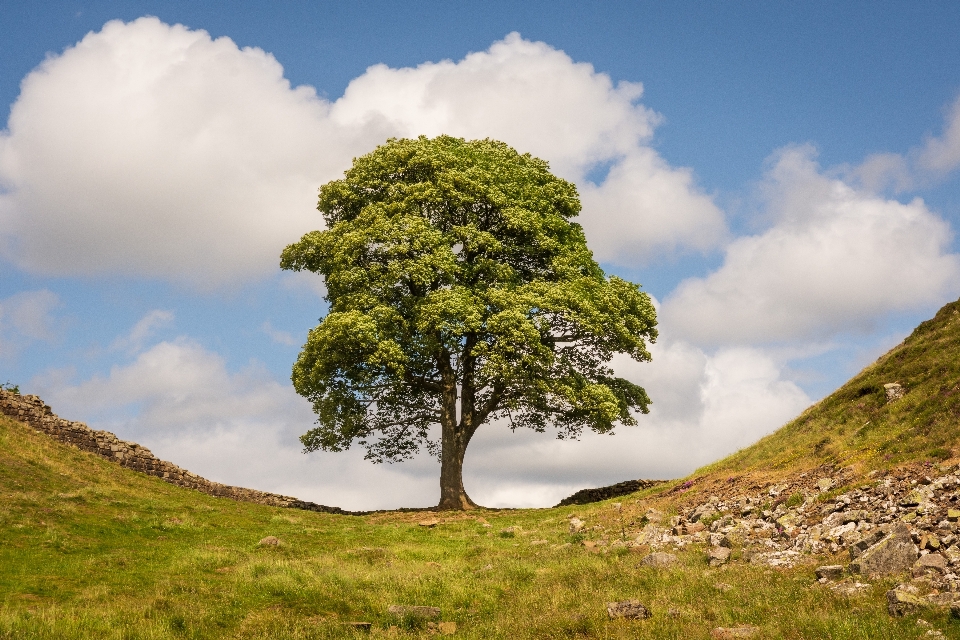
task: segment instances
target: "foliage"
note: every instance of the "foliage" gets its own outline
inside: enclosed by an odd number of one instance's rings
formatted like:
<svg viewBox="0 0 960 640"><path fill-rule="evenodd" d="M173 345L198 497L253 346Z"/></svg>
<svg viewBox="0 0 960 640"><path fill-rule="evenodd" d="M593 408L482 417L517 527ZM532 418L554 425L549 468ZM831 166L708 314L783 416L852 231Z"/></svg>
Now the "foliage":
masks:
<svg viewBox="0 0 960 640"><path fill-rule="evenodd" d="M892 583L878 580L868 591L848 598L816 583L810 566L781 571L739 562L717 573L706 565L701 547L681 550L676 568L665 572L638 564L638 555L621 550L591 552L581 545L569 546L568 517L575 513L590 523L589 539L621 537L618 515L609 502L552 509L484 511L446 519L434 528L418 527L419 513L384 513L358 517L302 512L229 501L178 488L60 444L20 424L0 418L0 638L76 639L257 638L293 639L382 637L433 638L425 623L395 617L386 610L392 604L439 606L443 620L457 622L456 638L651 638L707 638L715 626L758 625L764 638L891 639L918 636L917 615L889 618L883 593ZM638 598L654 612L648 621L610 621L605 602ZM960 625L950 622L949 612L924 611L921 617L950 638L960 638ZM650 505L633 497L623 500L622 515L634 532ZM257 547L257 541L268 534L281 538L279 547ZM371 621L371 632L353 630L351 621ZM503 539L495 532L517 526L518 536Z"/></svg>
<svg viewBox="0 0 960 640"><path fill-rule="evenodd" d="M9 381L5 383L0 385L0 389L2 389L12 393L16 395L20 395L20 390L18 385L14 384Z"/></svg>
<svg viewBox="0 0 960 640"><path fill-rule="evenodd" d="M444 453L460 457L477 428L489 419L505 418L513 428L527 427L541 432L553 425L561 437L576 437L586 428L605 434L619 424L635 424L634 411L647 412L650 400L642 388L615 375L607 363L618 352L642 362L651 359L646 343L657 338L655 308L639 286L604 274L588 249L581 226L570 221L581 209L575 186L550 174L547 163L492 140L468 141L441 135L435 139L393 140L355 161L343 179L322 186L318 205L328 228L309 233L282 252L282 268L317 272L325 278L330 311L312 331L292 371L295 390L312 401L319 425L301 438L307 450L342 451L356 441L367 447L367 457L377 462L406 459L430 441L430 426L441 424Z"/></svg>

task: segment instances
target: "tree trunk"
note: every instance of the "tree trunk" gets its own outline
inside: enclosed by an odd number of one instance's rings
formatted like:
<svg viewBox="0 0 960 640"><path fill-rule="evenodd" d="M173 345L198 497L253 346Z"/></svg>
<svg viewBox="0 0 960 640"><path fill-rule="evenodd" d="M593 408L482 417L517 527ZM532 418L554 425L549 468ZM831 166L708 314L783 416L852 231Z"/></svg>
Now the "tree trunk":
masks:
<svg viewBox="0 0 960 640"><path fill-rule="evenodd" d="M445 420L442 429L442 443L440 484L441 494L440 501L437 508L441 510L465 510L478 508L476 504L469 498L463 486L462 475L463 461L468 441L466 430L462 428L455 422L449 423Z"/></svg>

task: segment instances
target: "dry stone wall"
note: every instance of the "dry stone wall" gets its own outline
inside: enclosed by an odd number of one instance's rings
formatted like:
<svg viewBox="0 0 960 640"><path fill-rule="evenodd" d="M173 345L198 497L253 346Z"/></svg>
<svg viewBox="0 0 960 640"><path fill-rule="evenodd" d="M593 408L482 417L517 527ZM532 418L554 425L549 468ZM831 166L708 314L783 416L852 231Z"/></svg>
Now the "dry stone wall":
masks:
<svg viewBox="0 0 960 640"><path fill-rule="evenodd" d="M38 396L17 394L0 388L0 413L23 423L59 441L97 455L130 469L160 478L169 483L219 497L265 505L347 515L353 514L336 507L331 507L277 494L221 484L205 479L170 462L160 460L147 449L136 443L122 440L111 432L91 429L84 423L66 420L57 416Z"/></svg>
<svg viewBox="0 0 960 640"><path fill-rule="evenodd" d="M637 491L661 484L666 481L658 480L646 480L640 479L624 481L607 487L583 489L564 499L555 506L559 507L571 505L583 505L597 502L633 493Z"/></svg>

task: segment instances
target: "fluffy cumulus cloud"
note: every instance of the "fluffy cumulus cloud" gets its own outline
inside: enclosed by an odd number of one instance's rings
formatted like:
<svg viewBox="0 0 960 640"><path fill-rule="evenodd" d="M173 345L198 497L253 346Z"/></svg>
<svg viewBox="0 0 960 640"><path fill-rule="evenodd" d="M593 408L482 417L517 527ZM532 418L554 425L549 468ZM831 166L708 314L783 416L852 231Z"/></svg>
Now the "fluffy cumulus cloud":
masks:
<svg viewBox="0 0 960 640"><path fill-rule="evenodd" d="M929 185L945 178L960 166L960 96L946 110L943 130L939 136L928 136L923 143L912 148L905 154L886 152L871 154L861 164L848 168L846 172L851 179L867 189L878 192L888 189L898 192L907 191L921 185Z"/></svg>
<svg viewBox="0 0 960 640"><path fill-rule="evenodd" d="M226 483L279 492L342 507L362 509L433 505L438 497L439 464L425 455L397 465L371 465L357 449L342 453L302 453L297 438L314 423L309 404L255 364L232 373L219 355L187 338L156 343L104 374L78 381L67 371L51 371L30 383L60 415L83 420L151 448L154 453L206 477ZM625 358L614 363L619 373L644 384L654 399L653 412L640 418L640 426L618 429L616 435L585 434L581 441L560 441L547 434L510 430L503 424L489 424L480 431L467 453L464 484L478 502L492 506L547 506L581 488L641 477L676 477L754 441L792 417L810 401L804 393L780 376L778 365L770 356L756 350L734 349L710 355L682 341L663 341L653 346L654 363L641 365Z"/></svg>
<svg viewBox="0 0 960 640"><path fill-rule="evenodd" d="M61 305L59 297L48 289L31 291L23 291L0 300L0 356L12 357L35 341L52 341L58 338L63 327L63 321L55 313Z"/></svg>
<svg viewBox="0 0 960 640"><path fill-rule="evenodd" d="M465 465L465 487L482 504L505 506L546 506L583 487L600 486L634 478L675 478L750 444L790 420L811 402L808 396L796 385L781 376L782 363L761 351L750 349L727 349L711 355L683 341L664 341L653 347L654 362L641 364L622 358L614 363L619 373L644 385L654 401L650 414L639 417L639 426L618 428L613 435L585 434L581 441L559 441L546 435L492 427L479 431L466 455Z"/></svg>
<svg viewBox="0 0 960 640"><path fill-rule="evenodd" d="M549 160L561 175L580 181L595 164L613 164L612 179L598 187L589 187L584 222L601 258L635 263L657 248L708 246L723 235L723 216L696 187L689 171L670 167L648 147L658 116L638 103L640 84L620 83L546 45L523 40L516 34L464 59L395 70L379 64L352 82L341 99L329 103L308 87L291 87L278 61L258 48L238 48L231 40L145 18L130 23L110 22L58 56L51 57L25 78L5 131L0 136L0 253L30 272L49 274L135 274L176 280L207 288L275 273L281 248L321 222L314 209L317 186L340 175L352 159L392 136L447 133L471 138L494 137ZM611 224L622 230L615 239L602 231Z"/></svg>
<svg viewBox="0 0 960 640"><path fill-rule="evenodd" d="M818 168L810 147L791 148L780 153L764 184L767 211L774 223L766 232L738 238L728 245L723 266L706 277L685 280L664 303L663 321L681 335L700 344L754 344L815 339L853 328L869 328L872 322L887 313L936 304L958 292L960 257L949 252L952 230L919 199L904 203L856 190L843 181L825 176Z"/></svg>
<svg viewBox="0 0 960 640"><path fill-rule="evenodd" d="M297 437L311 427L314 419L309 403L254 364L232 373L219 355L190 340L183 338L154 344L128 362L113 367L109 373L76 382L68 371L50 371L30 383L61 416L87 421L92 427L111 430L122 438L137 441L161 457L212 480L276 492L348 508L374 508L407 505L427 506L439 491L437 481L430 473L437 464L425 459L404 467L375 466L363 461L361 450L338 454L303 454Z"/></svg>

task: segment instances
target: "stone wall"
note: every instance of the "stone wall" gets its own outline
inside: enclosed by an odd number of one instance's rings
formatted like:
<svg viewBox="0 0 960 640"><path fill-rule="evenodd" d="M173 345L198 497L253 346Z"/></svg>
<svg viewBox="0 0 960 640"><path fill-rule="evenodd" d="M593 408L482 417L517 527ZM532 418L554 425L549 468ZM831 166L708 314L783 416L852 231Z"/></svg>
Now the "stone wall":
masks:
<svg viewBox="0 0 960 640"><path fill-rule="evenodd" d="M663 483L661 480L629 480L605 487L581 490L566 498L556 505L558 507L572 505L582 505L601 501L625 495Z"/></svg>
<svg viewBox="0 0 960 640"><path fill-rule="evenodd" d="M0 387L0 414L8 416L50 436L54 439L107 459L129 469L160 478L174 485L199 491L214 496L272 506L346 515L354 514L339 508L321 505L287 496L216 483L201 477L170 462L160 460L147 449L136 443L122 440L110 432L91 429L85 424L59 418L38 396L15 394Z"/></svg>

